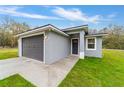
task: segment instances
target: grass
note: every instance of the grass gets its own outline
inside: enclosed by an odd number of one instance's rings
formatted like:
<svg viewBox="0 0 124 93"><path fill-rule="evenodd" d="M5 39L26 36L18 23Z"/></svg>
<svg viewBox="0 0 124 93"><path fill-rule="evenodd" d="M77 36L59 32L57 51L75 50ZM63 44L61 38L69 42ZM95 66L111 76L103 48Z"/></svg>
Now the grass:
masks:
<svg viewBox="0 0 124 93"><path fill-rule="evenodd" d="M103 50L103 58L101 59L99 58L87 57L83 60L79 59L79 60L66 77L60 84L59 86L62 87L74 87L72 86L78 87L85 86L83 87L92 86L97 86L109 87L109 86L113 87L120 86L124 86L124 51L118 50Z"/></svg>
<svg viewBox="0 0 124 93"><path fill-rule="evenodd" d="M17 57L18 53L18 49L16 48L0 48L0 60L10 58Z"/></svg>
<svg viewBox="0 0 124 93"><path fill-rule="evenodd" d="M2 80L0 80L0 87L34 87L34 85L29 82L22 77L18 74L16 74L14 75L9 77ZM0 48L0 60L4 59L17 57L18 53L18 52L17 48Z"/></svg>
<svg viewBox="0 0 124 93"><path fill-rule="evenodd" d="M102 87L111 86L124 86L124 51L122 50L103 50L103 58L101 59L99 58L87 57L83 60L79 59L79 60L66 77L60 84L59 86L62 87L73 87L73 86L77 87L86 86L84 87L91 86L104 86ZM0 86L16 86L16 87L20 86L24 87L25 86L34 86L29 82L24 79L24 78L17 74L13 76L11 76L3 80L0 80ZM4 48L6 49L0 49L0 60L10 58L17 57L18 52L17 49L8 49Z"/></svg>
<svg viewBox="0 0 124 93"><path fill-rule="evenodd" d="M29 82L22 77L18 74L14 74L16 75L13 75L9 77L2 80L0 80L0 87L34 87L34 85Z"/></svg>

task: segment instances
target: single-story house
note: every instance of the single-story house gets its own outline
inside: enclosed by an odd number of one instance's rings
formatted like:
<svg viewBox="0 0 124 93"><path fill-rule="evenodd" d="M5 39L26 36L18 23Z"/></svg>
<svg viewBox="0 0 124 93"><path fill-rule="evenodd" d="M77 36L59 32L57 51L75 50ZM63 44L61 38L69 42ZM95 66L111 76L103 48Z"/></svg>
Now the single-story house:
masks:
<svg viewBox="0 0 124 93"><path fill-rule="evenodd" d="M61 59L70 55L75 55L79 56L80 59L84 59L85 56L97 57L101 58L102 56L102 36L105 34L89 34L88 31L88 25L85 25L68 28L64 29L60 29L50 24L49 24L47 25L46 25L29 30L23 33L21 33L17 35L19 39L18 39L19 57L23 57L22 56L38 60L47 64L50 64L55 62Z"/></svg>

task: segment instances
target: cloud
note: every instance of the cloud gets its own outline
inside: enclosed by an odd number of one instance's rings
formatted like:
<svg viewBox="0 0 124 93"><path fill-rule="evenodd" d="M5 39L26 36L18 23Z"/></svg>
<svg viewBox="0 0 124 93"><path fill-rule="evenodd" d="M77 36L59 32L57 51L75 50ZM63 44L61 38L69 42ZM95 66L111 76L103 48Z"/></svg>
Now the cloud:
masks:
<svg viewBox="0 0 124 93"><path fill-rule="evenodd" d="M53 9L53 13L54 13L59 16L66 19L73 21L81 21L93 23L96 23L100 20L101 16L99 15L89 16L82 12L78 9L77 8L69 9L69 10L59 7L55 7L57 8Z"/></svg>
<svg viewBox="0 0 124 93"><path fill-rule="evenodd" d="M6 14L12 16L23 17L27 18L40 19L60 19L56 17L48 16L39 14L29 13L17 11L21 8L24 8L22 7L13 6L9 7L8 6L4 7L6 6L2 7L4 6L0 7L0 14Z"/></svg>
<svg viewBox="0 0 124 93"><path fill-rule="evenodd" d="M118 15L116 13L112 13L108 15L104 15L104 16L105 17L101 16L101 19L98 21L102 23L103 22L111 22L115 21L115 17Z"/></svg>
<svg viewBox="0 0 124 93"><path fill-rule="evenodd" d="M113 14L110 14L106 17L110 18L113 18L117 16L114 12Z"/></svg>
<svg viewBox="0 0 124 93"><path fill-rule="evenodd" d="M95 23L108 22L112 21L115 16L116 18L116 14L115 13L108 15L104 16L104 17L101 15L95 14L97 15L88 16L88 15L77 8L65 9L61 7L55 6L51 8L51 6L41 6L44 7L48 7L46 8L50 7L50 11L49 11L52 15L52 13L57 16L48 16L43 14L29 13L20 11L20 10L24 10L25 8L22 6L0 6L0 14L8 15L13 16L28 18L37 19L45 19L60 20L64 20L77 21L82 22L87 24L88 23Z"/></svg>
<svg viewBox="0 0 124 93"><path fill-rule="evenodd" d="M41 5L41 7L48 8L53 7L50 5Z"/></svg>

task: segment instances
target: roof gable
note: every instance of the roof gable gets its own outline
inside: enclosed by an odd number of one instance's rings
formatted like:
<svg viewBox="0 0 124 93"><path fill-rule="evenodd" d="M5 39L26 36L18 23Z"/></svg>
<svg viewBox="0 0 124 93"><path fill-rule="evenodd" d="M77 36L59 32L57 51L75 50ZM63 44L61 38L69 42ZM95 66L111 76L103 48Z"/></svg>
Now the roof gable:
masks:
<svg viewBox="0 0 124 93"><path fill-rule="evenodd" d="M77 31L82 30L86 32L88 32L88 25L81 25L81 26L69 27L70 28L60 29L64 32L65 32L77 30Z"/></svg>
<svg viewBox="0 0 124 93"><path fill-rule="evenodd" d="M72 27L64 29L60 29L54 26L55 25L48 24L46 25L45 25L31 29L27 30L26 32L20 33L15 36L19 37L18 36L28 35L34 33L48 31L49 30L50 32L50 30L65 36L70 36L65 32L72 31L77 31L81 30L86 32L84 33L88 33L88 25L84 25Z"/></svg>
<svg viewBox="0 0 124 93"><path fill-rule="evenodd" d="M50 24L48 24L43 26L38 27L28 30L27 31L16 35L17 37L20 36L21 36L34 33L37 32L42 32L47 30L51 30L62 35L67 36L69 35L65 33L58 28Z"/></svg>

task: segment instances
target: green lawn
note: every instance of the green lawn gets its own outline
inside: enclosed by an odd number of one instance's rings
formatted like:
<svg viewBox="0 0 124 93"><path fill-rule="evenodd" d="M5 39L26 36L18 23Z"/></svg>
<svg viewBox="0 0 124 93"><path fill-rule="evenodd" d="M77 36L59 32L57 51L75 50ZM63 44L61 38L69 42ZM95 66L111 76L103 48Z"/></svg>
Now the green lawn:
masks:
<svg viewBox="0 0 124 93"><path fill-rule="evenodd" d="M18 49L16 48L0 48L0 60L10 58L17 57L18 53Z"/></svg>
<svg viewBox="0 0 124 93"><path fill-rule="evenodd" d="M103 50L103 57L102 59L96 58L92 58L88 57L83 60L80 59L70 72L67 76L61 83L59 86L63 87L67 87L70 86L68 87L76 86L74 87L86 86L84 87L91 86L124 86L124 51L116 50Z"/></svg>
<svg viewBox="0 0 124 93"><path fill-rule="evenodd" d="M0 87L34 87L34 85L29 82L19 75L17 74L14 75L9 77L2 80L0 80Z"/></svg>
<svg viewBox="0 0 124 93"><path fill-rule="evenodd" d="M60 84L59 86L66 86L64 87L71 86L91 86L124 86L124 51L118 50L103 50L103 58L101 59L99 58L87 57L83 60L80 59L67 76ZM22 77L18 75L13 75L15 76L12 76L3 80L0 80L0 86L34 86L28 82L22 78ZM0 59L5 59L10 58L17 57L17 49L0 49Z"/></svg>
<svg viewBox="0 0 124 93"><path fill-rule="evenodd" d="M14 75L9 77L2 80L0 80L0 87L33 87L34 85L29 82L19 75L17 74ZM4 59L17 57L18 53L18 49L16 48L1 48L0 51L0 60Z"/></svg>

